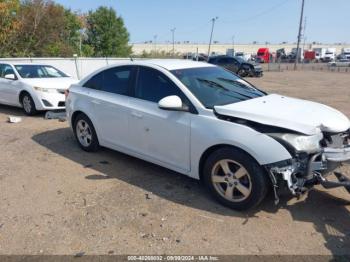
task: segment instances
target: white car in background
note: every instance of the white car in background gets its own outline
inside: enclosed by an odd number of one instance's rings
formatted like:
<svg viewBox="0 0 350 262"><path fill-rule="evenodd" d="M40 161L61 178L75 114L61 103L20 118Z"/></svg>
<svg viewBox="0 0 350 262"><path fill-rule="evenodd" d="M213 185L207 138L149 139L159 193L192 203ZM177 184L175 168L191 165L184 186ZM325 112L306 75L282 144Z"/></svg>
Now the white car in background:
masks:
<svg viewBox="0 0 350 262"><path fill-rule="evenodd" d="M278 202L278 187L286 186L292 194L298 196L306 192L316 184L321 184L327 188L342 186L350 190L350 183L343 175L336 173L340 182L328 181L325 177L342 163L350 161L350 120L337 110L321 104L274 94L268 95L234 74L211 64L181 60L151 60L149 61L134 61L101 69L71 87L67 93L67 116L78 143L85 151L96 151L99 146L108 147L162 166L203 181L212 195L222 203L232 208L240 210L254 207L262 201L269 190L273 190Z"/></svg>
<svg viewBox="0 0 350 262"><path fill-rule="evenodd" d="M27 115L33 115L37 113L37 111L56 110L65 109L65 96L64 94L71 84L79 82L77 80L67 75L53 66L37 64L19 64L1 63L0 61L0 104L22 107Z"/></svg>

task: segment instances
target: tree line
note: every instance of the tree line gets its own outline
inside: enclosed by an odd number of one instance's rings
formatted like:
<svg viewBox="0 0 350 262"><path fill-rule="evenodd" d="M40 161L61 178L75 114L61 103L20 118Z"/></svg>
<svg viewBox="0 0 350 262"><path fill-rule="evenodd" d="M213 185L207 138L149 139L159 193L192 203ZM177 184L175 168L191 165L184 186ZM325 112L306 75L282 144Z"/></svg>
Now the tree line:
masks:
<svg viewBox="0 0 350 262"><path fill-rule="evenodd" d="M129 34L122 19L113 8L100 7L96 10L85 13L78 13L66 8L65 7L50 0L0 0L0 57L71 57L76 54L80 56L103 57L128 57L132 51L129 42Z"/></svg>

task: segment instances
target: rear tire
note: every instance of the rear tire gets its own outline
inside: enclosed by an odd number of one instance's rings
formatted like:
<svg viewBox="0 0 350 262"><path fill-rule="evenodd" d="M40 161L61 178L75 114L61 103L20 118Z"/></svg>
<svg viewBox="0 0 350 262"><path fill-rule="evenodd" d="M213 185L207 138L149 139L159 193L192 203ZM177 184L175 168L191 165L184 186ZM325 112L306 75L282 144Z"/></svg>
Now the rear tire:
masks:
<svg viewBox="0 0 350 262"><path fill-rule="evenodd" d="M37 114L36 106L35 105L34 101L30 95L29 93L24 93L23 95L22 93L20 100L25 114L29 116L32 116Z"/></svg>
<svg viewBox="0 0 350 262"><path fill-rule="evenodd" d="M73 125L75 137L79 145L84 151L91 152L96 152L99 148L99 142L96 133L95 129L90 119L84 114L79 114L76 118Z"/></svg>
<svg viewBox="0 0 350 262"><path fill-rule="evenodd" d="M208 190L214 198L222 204L233 209L240 211L250 209L260 204L267 194L268 186L268 181L266 173L260 165L250 155L239 149L231 147L225 147L216 151L209 156L204 165L203 178L205 184Z"/></svg>

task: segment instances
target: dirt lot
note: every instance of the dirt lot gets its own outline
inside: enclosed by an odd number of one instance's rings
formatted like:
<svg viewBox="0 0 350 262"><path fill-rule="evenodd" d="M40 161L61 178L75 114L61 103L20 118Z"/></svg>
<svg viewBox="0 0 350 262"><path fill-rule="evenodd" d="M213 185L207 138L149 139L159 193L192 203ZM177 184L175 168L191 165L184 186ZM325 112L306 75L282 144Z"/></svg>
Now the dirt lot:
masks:
<svg viewBox="0 0 350 262"><path fill-rule="evenodd" d="M274 206L272 196L268 197L260 208L246 213L239 213L223 207L212 200L198 182L173 172L125 155L105 149L96 154L88 154L79 149L67 124L52 120L44 120L42 115L32 118L24 117L23 122L18 124L5 123L8 115L22 115L21 110L0 105L0 254L74 254L82 251L88 254L297 254L350 254L350 196L344 189L337 189L327 192L321 189L310 192L307 198L296 200L284 195L278 207ZM350 117L350 74L341 73L301 72L271 73L259 79L247 79L268 91L318 101L342 110Z"/></svg>

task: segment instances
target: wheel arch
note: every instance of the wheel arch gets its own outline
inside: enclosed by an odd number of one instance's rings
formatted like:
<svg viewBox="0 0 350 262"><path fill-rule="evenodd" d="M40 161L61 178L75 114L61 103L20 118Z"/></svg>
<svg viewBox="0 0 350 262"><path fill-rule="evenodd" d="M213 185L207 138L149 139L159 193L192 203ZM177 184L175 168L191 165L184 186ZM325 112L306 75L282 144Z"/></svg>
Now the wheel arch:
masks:
<svg viewBox="0 0 350 262"><path fill-rule="evenodd" d="M248 155L249 156L260 165L260 163L249 153L245 150L239 147L229 144L222 143L224 144L220 144L214 145L206 149L203 153L200 158L198 169L199 173L199 178L202 182L203 172L204 166L206 161L211 154L220 149L225 148L233 148L238 150Z"/></svg>
<svg viewBox="0 0 350 262"><path fill-rule="evenodd" d="M77 110L73 112L70 118L70 125L73 131L74 129L74 124L76 120L77 116L81 114L86 116L91 122L96 133L98 139L100 142L100 135L99 137L98 127L95 122L93 116L92 118L88 112L87 114L85 110L77 109Z"/></svg>
<svg viewBox="0 0 350 262"><path fill-rule="evenodd" d="M95 129L95 125L92 118L85 112L81 110L77 110L72 114L71 119L71 123L70 123L73 128L74 126L75 121L77 117L77 116L81 114L84 115L89 118L89 119L92 123L94 126Z"/></svg>
<svg viewBox="0 0 350 262"><path fill-rule="evenodd" d="M22 104L22 97L26 94L30 95L32 98L32 95L26 90L21 90L18 96L19 103Z"/></svg>

